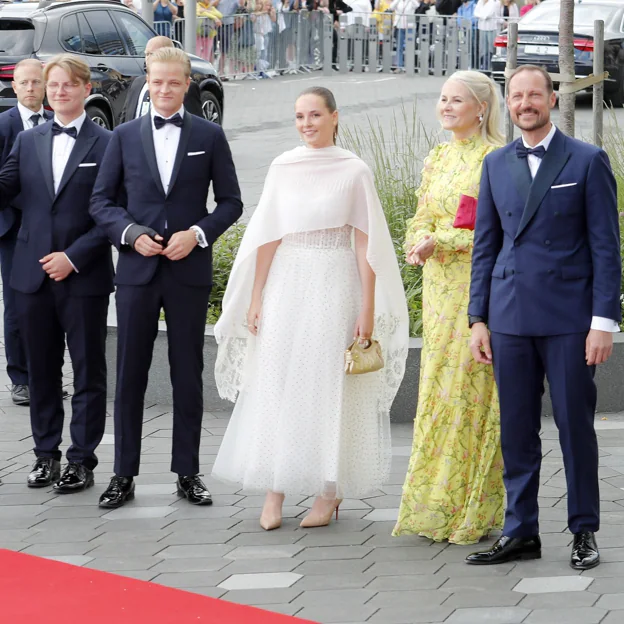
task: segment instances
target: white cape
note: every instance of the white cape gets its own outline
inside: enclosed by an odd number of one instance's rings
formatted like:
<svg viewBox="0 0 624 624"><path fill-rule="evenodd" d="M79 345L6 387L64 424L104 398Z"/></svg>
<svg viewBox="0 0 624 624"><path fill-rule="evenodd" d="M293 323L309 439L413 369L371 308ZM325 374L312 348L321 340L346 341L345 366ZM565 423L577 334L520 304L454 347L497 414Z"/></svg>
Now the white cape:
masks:
<svg viewBox="0 0 624 624"><path fill-rule="evenodd" d="M215 327L215 335L219 348L215 369L217 387L222 398L234 401L245 380L245 365L257 339L247 331L246 315L250 304L255 272L257 249L264 244L281 239L288 234L341 227L349 225L368 234L367 259L376 275L374 338L380 341L385 359L383 391L378 403L379 414L387 416L404 374L408 350L409 328L406 299L393 243L375 187L372 173L366 164L355 154L337 147L318 149L299 147L277 157L270 167L260 201L248 225L233 267L223 301L223 313Z"/></svg>

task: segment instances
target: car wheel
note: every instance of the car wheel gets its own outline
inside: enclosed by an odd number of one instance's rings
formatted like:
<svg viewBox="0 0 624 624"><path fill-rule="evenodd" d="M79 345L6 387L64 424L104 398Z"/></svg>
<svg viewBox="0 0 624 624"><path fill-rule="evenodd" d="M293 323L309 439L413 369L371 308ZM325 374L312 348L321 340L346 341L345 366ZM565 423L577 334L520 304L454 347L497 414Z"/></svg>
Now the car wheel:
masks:
<svg viewBox="0 0 624 624"><path fill-rule="evenodd" d="M202 107L204 118L217 124L221 125L222 121L222 117L221 108L215 95L207 90L201 92Z"/></svg>
<svg viewBox="0 0 624 624"><path fill-rule="evenodd" d="M103 109L95 105L91 105L84 108L87 115L95 124L100 126L108 130L112 130L112 123L107 113Z"/></svg>

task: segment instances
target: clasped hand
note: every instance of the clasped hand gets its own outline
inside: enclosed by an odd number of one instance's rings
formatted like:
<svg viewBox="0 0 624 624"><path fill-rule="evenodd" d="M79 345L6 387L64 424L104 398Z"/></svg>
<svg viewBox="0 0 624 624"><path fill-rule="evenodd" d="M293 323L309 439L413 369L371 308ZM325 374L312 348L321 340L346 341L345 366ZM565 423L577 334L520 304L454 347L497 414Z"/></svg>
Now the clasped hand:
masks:
<svg viewBox="0 0 624 624"><path fill-rule="evenodd" d="M53 252L40 259L39 261L42 265L43 270L47 273L50 278L58 282L64 280L71 274L74 269L68 258L64 252Z"/></svg>
<svg viewBox="0 0 624 624"><path fill-rule="evenodd" d="M435 241L431 235L425 235L423 239L418 244L413 246L406 254L406 262L409 264L414 266L418 265L423 266L428 259L432 256L435 248Z"/></svg>
<svg viewBox="0 0 624 624"><path fill-rule="evenodd" d="M161 243L164 239L158 234L154 234L153 239L147 234L143 234L136 239L134 246L135 251L146 257L158 255L162 255L173 261L181 260L187 256L194 248L198 244L196 239L195 232L190 229L185 231L177 232L172 235L167 246L163 247Z"/></svg>

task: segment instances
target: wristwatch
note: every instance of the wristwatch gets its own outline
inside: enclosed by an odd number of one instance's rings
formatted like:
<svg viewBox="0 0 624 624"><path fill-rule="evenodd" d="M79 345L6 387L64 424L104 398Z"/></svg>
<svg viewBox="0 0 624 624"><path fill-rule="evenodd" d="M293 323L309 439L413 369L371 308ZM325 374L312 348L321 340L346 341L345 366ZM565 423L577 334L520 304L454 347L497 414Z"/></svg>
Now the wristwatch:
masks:
<svg viewBox="0 0 624 624"><path fill-rule="evenodd" d="M196 241L198 245L201 245L202 240L201 237L200 231L196 228L192 227L193 228L189 228L194 232Z"/></svg>
<svg viewBox="0 0 624 624"><path fill-rule="evenodd" d="M469 328L472 328L473 325L477 323L484 323L487 321L483 317L475 315L468 315L468 320Z"/></svg>

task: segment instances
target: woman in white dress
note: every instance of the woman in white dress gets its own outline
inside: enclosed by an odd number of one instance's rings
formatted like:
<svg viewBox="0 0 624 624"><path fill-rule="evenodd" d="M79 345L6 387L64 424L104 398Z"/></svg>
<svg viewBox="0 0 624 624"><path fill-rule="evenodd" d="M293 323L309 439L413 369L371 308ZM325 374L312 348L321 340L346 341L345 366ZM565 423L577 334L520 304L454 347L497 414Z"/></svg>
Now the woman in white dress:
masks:
<svg viewBox="0 0 624 624"><path fill-rule="evenodd" d="M296 101L296 126L305 145L280 155L271 165L260 202L248 225L230 277L223 304L223 313L214 330L219 349L215 371L220 396L237 402L213 469L213 476L242 485L245 490L268 492L260 521L266 531L280 526L285 494L317 496L301 527L326 526L343 497L362 497L380 487L389 473L391 456L389 410L403 376L408 345L407 308L395 251L369 168L356 155L335 146L339 117L332 92L319 86L305 91ZM364 340L373 337L381 342L385 363L383 370L363 375L345 375L343 353L355 337Z"/></svg>

